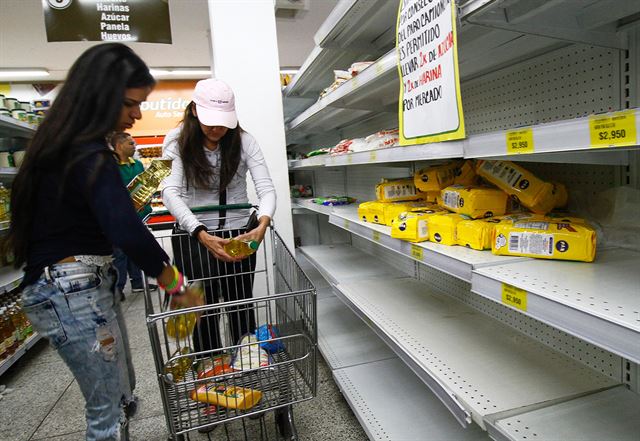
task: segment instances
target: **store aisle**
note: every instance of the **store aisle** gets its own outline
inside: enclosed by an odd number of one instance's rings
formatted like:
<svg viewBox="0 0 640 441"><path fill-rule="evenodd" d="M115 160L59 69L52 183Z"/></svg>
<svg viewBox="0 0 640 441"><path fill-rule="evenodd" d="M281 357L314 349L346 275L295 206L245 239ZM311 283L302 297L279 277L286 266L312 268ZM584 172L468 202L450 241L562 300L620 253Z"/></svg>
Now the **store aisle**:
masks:
<svg viewBox="0 0 640 441"><path fill-rule="evenodd" d="M79 389L71 374L59 356L42 340L0 379L0 384L4 384L14 390L0 402L0 441L29 441L33 440L66 441L84 441L84 403ZM135 441L165 441L167 435L161 401L144 316L144 303L142 294L129 294L123 308L130 336L133 358L137 376L136 394L141 398L138 412L131 422L131 439ZM330 370L319 355L318 395L316 399L294 406L294 415L300 440L367 440L366 435L333 381ZM240 421L228 425L229 439L243 439L243 429ZM266 422L270 440L276 440L272 412ZM211 439L226 440L223 427L211 433ZM247 431L259 430L258 422L247 420ZM191 440L206 440L206 435L194 434ZM258 431L251 439L259 439Z"/></svg>

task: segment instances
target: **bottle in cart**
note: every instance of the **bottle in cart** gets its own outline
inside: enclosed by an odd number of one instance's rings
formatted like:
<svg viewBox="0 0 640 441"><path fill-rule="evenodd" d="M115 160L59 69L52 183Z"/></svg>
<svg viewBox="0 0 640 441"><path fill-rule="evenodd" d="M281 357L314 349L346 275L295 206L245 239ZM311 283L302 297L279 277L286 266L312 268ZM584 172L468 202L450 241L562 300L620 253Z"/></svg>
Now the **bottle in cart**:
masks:
<svg viewBox="0 0 640 441"><path fill-rule="evenodd" d="M158 159L152 161L148 168L143 172L136 176L127 186L135 207L138 212L145 206L150 203L154 193L157 191L163 179L167 177L171 172L171 166L172 160L162 160Z"/></svg>
<svg viewBox="0 0 640 441"><path fill-rule="evenodd" d="M252 254L256 252L259 247L259 242L251 240L247 240L231 239L224 247L225 251L232 257L247 257Z"/></svg>

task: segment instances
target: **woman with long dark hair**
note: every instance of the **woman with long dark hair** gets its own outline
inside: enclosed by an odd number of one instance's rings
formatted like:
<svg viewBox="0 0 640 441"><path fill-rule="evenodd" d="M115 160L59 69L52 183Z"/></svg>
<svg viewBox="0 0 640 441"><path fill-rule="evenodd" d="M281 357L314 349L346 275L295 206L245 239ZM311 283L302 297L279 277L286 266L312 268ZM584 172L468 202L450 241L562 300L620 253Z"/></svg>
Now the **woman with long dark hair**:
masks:
<svg viewBox="0 0 640 441"><path fill-rule="evenodd" d="M251 298L256 259L255 254L244 259L232 257L225 252L224 247L231 237L243 240L261 242L273 216L276 206L276 193L260 147L250 134L242 130L238 123L233 92L225 82L213 78L200 81L196 84L192 101L186 108L181 126L168 134L163 147L165 157L173 159L171 175L165 180L162 194L163 202L176 219L181 229L188 234L174 240L173 249L177 267L192 279L211 279L204 283L206 303L214 304L221 296L225 302ZM247 172L251 174L259 200L259 208L255 225L246 225L250 210L228 211L226 215L215 212L193 214L190 208L203 206L247 203ZM203 315L194 333L194 349L199 352L221 348L218 315ZM256 330L255 318L251 308L226 308L230 329L231 344L236 344L242 335Z"/></svg>
<svg viewBox="0 0 640 441"><path fill-rule="evenodd" d="M25 157L12 186L11 203L12 220L8 238L9 248L14 252L16 268L25 267L22 296L24 309L34 327L57 351L75 376L86 402L87 440L112 440L127 439L127 420L125 408L135 386L126 333L115 288L116 273L112 264L113 245L119 247L149 275L156 278L169 294L182 294L186 292L182 276L168 264L169 259L137 215L129 195L121 180L113 154L105 140L112 132L129 129L141 117L140 106L156 83L144 62L126 45L111 43L95 46L84 52L72 66L64 85L26 151Z"/></svg>

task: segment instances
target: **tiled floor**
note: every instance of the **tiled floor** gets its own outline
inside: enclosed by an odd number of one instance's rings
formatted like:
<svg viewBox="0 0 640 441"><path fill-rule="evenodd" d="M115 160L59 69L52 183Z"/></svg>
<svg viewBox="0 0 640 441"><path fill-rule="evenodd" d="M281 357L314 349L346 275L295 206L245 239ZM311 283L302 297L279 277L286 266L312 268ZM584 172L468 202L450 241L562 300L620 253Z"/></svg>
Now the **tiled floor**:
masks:
<svg viewBox="0 0 640 441"><path fill-rule="evenodd" d="M45 342L41 341L29 351L22 359L0 378L0 384L4 384L14 390L0 402L0 441L28 441L32 440L69 441L84 440L84 402L79 389L71 374L59 357ZM130 426L131 439L135 441L162 441L168 438L153 360L144 319L144 304L142 295L130 295L123 307L129 333L137 379L136 393L140 398L139 409ZM318 395L314 400L294 405L294 415L297 430L300 440L342 440L356 441L368 439L333 381L330 370L319 356ZM211 432L209 440L244 439L244 429L239 421ZM246 422L246 428L249 439L260 439L260 424L257 420ZM272 413L266 417L267 440L277 440ZM208 436L196 434L191 436L191 440L205 440Z"/></svg>

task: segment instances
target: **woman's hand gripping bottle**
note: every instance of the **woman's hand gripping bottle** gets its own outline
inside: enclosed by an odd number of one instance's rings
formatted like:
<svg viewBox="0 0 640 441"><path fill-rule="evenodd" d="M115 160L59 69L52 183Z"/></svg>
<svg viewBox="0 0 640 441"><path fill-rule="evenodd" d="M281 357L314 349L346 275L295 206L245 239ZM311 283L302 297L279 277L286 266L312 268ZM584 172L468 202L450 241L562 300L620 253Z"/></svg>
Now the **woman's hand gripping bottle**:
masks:
<svg viewBox="0 0 640 441"><path fill-rule="evenodd" d="M259 247L259 242L251 240L231 239L228 243L224 245L224 249L226 253L233 257L240 257L245 258L256 252Z"/></svg>

